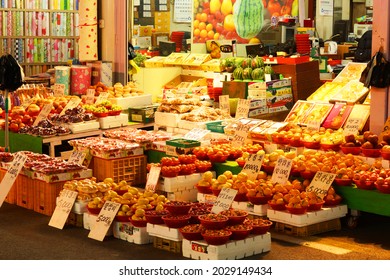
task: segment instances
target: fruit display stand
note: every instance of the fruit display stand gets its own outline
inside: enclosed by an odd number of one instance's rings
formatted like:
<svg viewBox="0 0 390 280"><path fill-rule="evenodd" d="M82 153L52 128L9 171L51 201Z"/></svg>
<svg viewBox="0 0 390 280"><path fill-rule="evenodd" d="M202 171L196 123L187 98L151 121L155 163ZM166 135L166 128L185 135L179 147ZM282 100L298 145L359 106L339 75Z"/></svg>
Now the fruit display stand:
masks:
<svg viewBox="0 0 390 280"><path fill-rule="evenodd" d="M136 227L131 224L131 222L124 222L114 221L112 225L113 229L113 235L114 237L119 239L124 240L130 243L141 244L148 244L153 242L153 238L151 237L147 231L146 227Z"/></svg>
<svg viewBox="0 0 390 280"><path fill-rule="evenodd" d="M247 238L242 240L232 240L223 245L210 245L204 241L190 241L183 238L182 246L183 256L189 258L199 260L231 260L240 259L254 255L270 251L271 249L271 233L267 233L262 235L251 235Z"/></svg>

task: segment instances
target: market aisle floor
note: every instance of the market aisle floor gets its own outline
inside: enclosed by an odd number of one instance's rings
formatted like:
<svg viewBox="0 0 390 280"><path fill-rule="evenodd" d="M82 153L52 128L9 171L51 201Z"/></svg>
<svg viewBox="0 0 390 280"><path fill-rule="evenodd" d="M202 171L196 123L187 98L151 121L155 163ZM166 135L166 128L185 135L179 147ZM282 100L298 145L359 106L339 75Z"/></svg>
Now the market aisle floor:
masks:
<svg viewBox="0 0 390 280"><path fill-rule="evenodd" d="M137 245L111 237L107 237L101 242L88 238L88 230L67 225L62 231L47 225L50 217L17 206L4 203L0 210L0 259L5 260L156 260L160 259L173 260L187 259L178 253L174 253L154 248L152 244L144 245ZM386 217L364 213L359 219L357 228L353 229L347 228L343 219L342 230L329 232L314 236L302 238L284 234L271 232L272 240L271 251L246 258L250 260L346 260L354 259L359 260L390 260L390 217Z"/></svg>

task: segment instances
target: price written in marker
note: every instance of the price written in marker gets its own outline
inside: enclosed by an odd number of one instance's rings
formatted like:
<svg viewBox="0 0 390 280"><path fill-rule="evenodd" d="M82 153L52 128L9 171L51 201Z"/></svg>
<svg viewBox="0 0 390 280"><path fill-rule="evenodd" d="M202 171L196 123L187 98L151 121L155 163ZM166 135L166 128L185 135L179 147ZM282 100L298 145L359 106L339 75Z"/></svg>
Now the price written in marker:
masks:
<svg viewBox="0 0 390 280"><path fill-rule="evenodd" d="M101 92L98 97L96 101L95 102L96 106L97 105L107 100L109 96L109 92Z"/></svg>
<svg viewBox="0 0 390 280"><path fill-rule="evenodd" d="M230 207L238 191L239 190L237 190L230 188L222 188L221 191L218 196L212 207L211 212L214 213L220 213L221 211L228 210Z"/></svg>
<svg viewBox="0 0 390 280"><path fill-rule="evenodd" d="M327 194L327 193L333 182L336 176L336 174L334 174L326 172L318 171L315 175L310 184L306 189L306 192L315 192L319 197L323 199Z"/></svg>
<svg viewBox="0 0 390 280"><path fill-rule="evenodd" d="M56 97L60 97L64 96L65 92L65 84L54 84L53 87L53 95Z"/></svg>
<svg viewBox="0 0 390 280"><path fill-rule="evenodd" d="M275 166L271 179L273 183L276 183L285 184L288 180L292 166L292 160L284 157L279 157Z"/></svg>
<svg viewBox="0 0 390 280"><path fill-rule="evenodd" d="M44 105L39 114L35 120L33 124L33 126L37 126L42 120L45 120L51 111L53 107L53 106L51 103L49 104Z"/></svg>
<svg viewBox="0 0 390 280"><path fill-rule="evenodd" d="M106 201L103 206L95 222L92 224L90 233L89 233L88 237L99 241L103 241L115 217L121 206L121 204L119 203L114 202L110 201Z"/></svg>
<svg viewBox="0 0 390 280"><path fill-rule="evenodd" d="M61 116L65 114L66 111L72 109L76 107L80 104L81 100L82 99L75 97L77 98L74 98L70 99L70 100L63 109L60 114Z"/></svg>
<svg viewBox="0 0 390 280"><path fill-rule="evenodd" d="M253 180L254 180L258 177L257 176L261 169L262 163L264 158L264 154L250 154L242 170L242 172L244 172L248 175L248 179Z"/></svg>
<svg viewBox="0 0 390 280"><path fill-rule="evenodd" d="M309 120L307 123L307 128L314 131L319 131L321 126L321 121L317 120Z"/></svg>
<svg viewBox="0 0 390 280"><path fill-rule="evenodd" d="M185 134L183 138L189 140L196 140L196 141L200 140L210 132L209 130L206 130L198 128L194 128L186 134Z"/></svg>
<svg viewBox="0 0 390 280"><path fill-rule="evenodd" d="M86 153L81 151L73 150L71 155L70 156L68 160L68 162L70 162L82 165L86 156Z"/></svg>
<svg viewBox="0 0 390 280"><path fill-rule="evenodd" d="M15 154L14 159L11 166L9 167L0 184L0 207L1 207L4 201L15 181L18 175L23 167L26 160L27 160L27 156L23 153L20 152Z"/></svg>
<svg viewBox="0 0 390 280"><path fill-rule="evenodd" d="M78 195L78 192L65 189L63 189L57 201L56 207L51 218L48 225L59 229L63 229L64 226L70 213L73 206Z"/></svg>
<svg viewBox="0 0 390 280"><path fill-rule="evenodd" d="M25 109L27 109L29 105L31 105L33 101L33 99L29 98L28 98L24 100L21 106Z"/></svg>
<svg viewBox="0 0 390 280"><path fill-rule="evenodd" d="M235 147L239 147L244 145L247 140L248 136L248 132L249 128L247 126L240 124L235 131L233 137L232 142L232 146Z"/></svg>
<svg viewBox="0 0 390 280"><path fill-rule="evenodd" d="M153 166L152 166L148 175L147 184L146 182L145 190L153 192L155 192L156 187L158 182L161 170L161 167Z"/></svg>
<svg viewBox="0 0 390 280"><path fill-rule="evenodd" d="M238 102L238 103L235 116L236 119L243 118L247 118L249 113L250 105L250 103L251 101L247 99L240 99Z"/></svg>
<svg viewBox="0 0 390 280"><path fill-rule="evenodd" d="M87 89L86 98L85 103L88 104L94 104L95 100L95 89Z"/></svg>
<svg viewBox="0 0 390 280"><path fill-rule="evenodd" d="M220 96L219 97L219 108L223 111L230 115L230 106L229 95L222 95Z"/></svg>
<svg viewBox="0 0 390 280"><path fill-rule="evenodd" d="M358 135L359 133L359 129L361 125L362 121L362 119L358 118L349 118L344 126L344 130L343 131L344 135Z"/></svg>

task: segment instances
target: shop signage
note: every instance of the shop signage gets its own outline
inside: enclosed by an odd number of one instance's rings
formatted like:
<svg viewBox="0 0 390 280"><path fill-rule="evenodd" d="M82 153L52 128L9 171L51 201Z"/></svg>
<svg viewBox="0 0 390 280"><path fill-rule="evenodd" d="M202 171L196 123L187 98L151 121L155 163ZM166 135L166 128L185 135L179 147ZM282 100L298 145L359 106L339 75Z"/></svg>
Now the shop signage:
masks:
<svg viewBox="0 0 390 280"><path fill-rule="evenodd" d="M236 119L245 118L247 118L249 113L250 105L250 103L251 101L247 99L240 99L238 102L238 103L235 116Z"/></svg>
<svg viewBox="0 0 390 280"><path fill-rule="evenodd" d="M195 128L185 134L183 138L189 140L193 140L198 141L202 139L203 137L209 133L211 132L208 130L197 128Z"/></svg>
<svg viewBox="0 0 390 280"><path fill-rule="evenodd" d="M153 166L152 166L148 175L147 181L146 183L145 190L148 191L155 192L156 187L158 182L161 170L161 167Z"/></svg>
<svg viewBox="0 0 390 280"><path fill-rule="evenodd" d="M59 229L63 229L64 226L70 213L73 206L78 195L78 192L65 189L63 189L60 195L57 200L56 207L51 218L48 225Z"/></svg>
<svg viewBox="0 0 390 280"><path fill-rule="evenodd" d="M272 177L271 179L273 183L276 183L285 184L288 180L292 166L292 160L284 157L279 157L276 163L275 168L273 172Z"/></svg>
<svg viewBox="0 0 390 280"><path fill-rule="evenodd" d="M361 125L362 121L362 119L358 118L349 118L344 126L344 130L343 131L344 135L358 135L359 133L359 129Z"/></svg>
<svg viewBox="0 0 390 280"><path fill-rule="evenodd" d="M99 241L103 241L115 217L121 206L121 204L119 203L114 202L110 201L106 201L103 206L99 214L96 219L96 220L91 226L91 230L88 236L88 237Z"/></svg>
<svg viewBox="0 0 390 280"><path fill-rule="evenodd" d="M45 104L41 110L39 114L35 120L33 124L33 126L37 126L39 123L41 121L47 118L47 117L51 111L53 107L51 106L54 106L50 103L51 104Z"/></svg>
<svg viewBox="0 0 390 280"><path fill-rule="evenodd" d="M212 213L220 213L221 211L228 210L230 207L238 191L238 190L230 188L222 188L211 210Z"/></svg>
<svg viewBox="0 0 390 280"><path fill-rule="evenodd" d="M222 95L220 96L219 97L219 108L223 111L224 111L228 114L230 115L230 106L229 95Z"/></svg>
<svg viewBox="0 0 390 280"><path fill-rule="evenodd" d="M262 163L264 158L264 154L250 154L248 158L245 163L244 168L243 166L242 172L244 172L248 175L248 179L251 180L256 180L257 176L261 169Z"/></svg>
<svg viewBox="0 0 390 280"><path fill-rule="evenodd" d="M109 96L109 92L101 92L97 98L97 100L95 102L96 106L97 105L107 100Z"/></svg>
<svg viewBox="0 0 390 280"><path fill-rule="evenodd" d="M24 164L27 159L27 157L24 153L20 152L19 153L15 153L14 158L14 159L11 166L9 167L0 184L0 208L14 183Z"/></svg>
<svg viewBox="0 0 390 280"><path fill-rule="evenodd" d="M318 171L315 175L310 184L306 189L306 192L314 192L318 195L317 196L323 199L327 194L327 193L333 182L336 176L336 174L334 174L326 172Z"/></svg>

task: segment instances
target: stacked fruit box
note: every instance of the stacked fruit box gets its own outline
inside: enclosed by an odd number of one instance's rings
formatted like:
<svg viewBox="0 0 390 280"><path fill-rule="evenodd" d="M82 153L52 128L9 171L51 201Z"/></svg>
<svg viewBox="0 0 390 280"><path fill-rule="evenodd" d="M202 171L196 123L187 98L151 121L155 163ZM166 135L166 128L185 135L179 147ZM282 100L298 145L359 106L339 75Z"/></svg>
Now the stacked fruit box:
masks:
<svg viewBox="0 0 390 280"><path fill-rule="evenodd" d="M136 227L131 224L131 222L124 222L114 221L112 225L113 229L113 236L116 238L127 241L128 242L138 244L147 244L152 243L153 239L152 238L147 231L146 227Z"/></svg>

